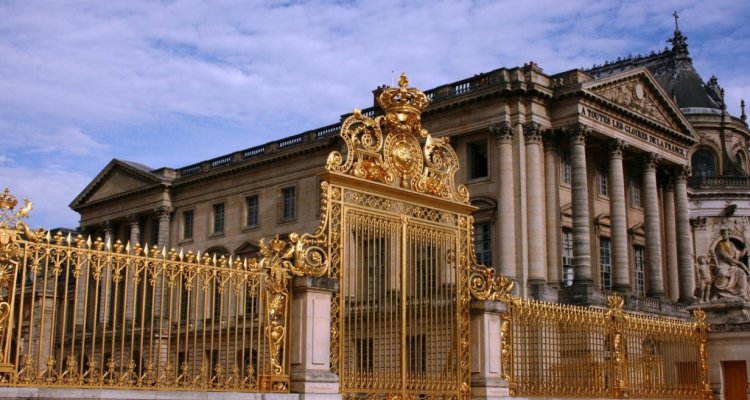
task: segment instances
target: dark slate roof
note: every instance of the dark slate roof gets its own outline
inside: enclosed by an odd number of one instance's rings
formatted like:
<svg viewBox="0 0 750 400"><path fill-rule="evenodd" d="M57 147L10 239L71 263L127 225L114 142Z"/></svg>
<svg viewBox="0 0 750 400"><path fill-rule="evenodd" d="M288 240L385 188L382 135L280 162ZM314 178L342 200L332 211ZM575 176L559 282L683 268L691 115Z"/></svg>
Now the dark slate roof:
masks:
<svg viewBox="0 0 750 400"><path fill-rule="evenodd" d="M715 77L711 78L707 84L703 81L693 65L687 49L687 38L677 28L672 38L667 41L672 43L672 49L666 48L658 53L653 52L647 56L631 56L601 65L595 65L587 71L597 78L602 78L638 67L647 67L668 94L674 98L680 108L698 108L721 109L723 104L721 90Z"/></svg>

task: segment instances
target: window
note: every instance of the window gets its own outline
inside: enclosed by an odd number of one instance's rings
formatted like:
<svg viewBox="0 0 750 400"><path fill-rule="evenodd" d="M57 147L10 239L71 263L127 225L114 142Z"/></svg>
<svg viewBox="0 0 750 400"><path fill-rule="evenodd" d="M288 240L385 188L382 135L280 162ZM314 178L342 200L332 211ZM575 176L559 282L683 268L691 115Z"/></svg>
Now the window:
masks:
<svg viewBox="0 0 750 400"><path fill-rule="evenodd" d="M572 229L566 228L562 228L562 283L564 287L572 286L574 273L573 272L573 234Z"/></svg>
<svg viewBox="0 0 750 400"><path fill-rule="evenodd" d="M642 207L641 202L641 181L635 178L631 178L630 183L630 191L631 207Z"/></svg>
<svg viewBox="0 0 750 400"><path fill-rule="evenodd" d="M159 219L155 219L151 221L151 231L150 236L152 244L153 243L158 243L159 235Z"/></svg>
<svg viewBox="0 0 750 400"><path fill-rule="evenodd" d="M187 210L182 213L182 218L183 228L182 232L183 234L182 240L189 240L193 238L193 210Z"/></svg>
<svg viewBox="0 0 750 400"><path fill-rule="evenodd" d="M426 372L426 362L425 358L426 354L426 344L425 335L416 335L414 336L409 336L407 342L407 353L409 356L409 368L410 372Z"/></svg>
<svg viewBox="0 0 750 400"><path fill-rule="evenodd" d="M296 216L296 192L295 187L290 187L282 189L282 220L293 220Z"/></svg>
<svg viewBox="0 0 750 400"><path fill-rule="evenodd" d="M598 193L604 196L608 196L608 165L603 162L599 162L597 170L597 181Z"/></svg>
<svg viewBox="0 0 750 400"><path fill-rule="evenodd" d="M491 230L491 223L478 223L474 225L474 244L475 254L477 262L486 266L492 266L492 253Z"/></svg>
<svg viewBox="0 0 750 400"><path fill-rule="evenodd" d="M562 184L570 186L572 181L572 172L570 158L570 151L564 151L560 153L560 177Z"/></svg>
<svg viewBox="0 0 750 400"><path fill-rule="evenodd" d="M488 176L488 150L486 141L482 141L480 142L470 143L466 146L468 147L470 179L482 178Z"/></svg>
<svg viewBox="0 0 750 400"><path fill-rule="evenodd" d="M693 154L691 162L693 176L708 177L715 176L715 164L713 154L709 151L704 149L700 149Z"/></svg>
<svg viewBox="0 0 750 400"><path fill-rule="evenodd" d="M611 254L611 242L609 238L600 237L599 241L600 259L601 288L607 290L611 290L612 286Z"/></svg>
<svg viewBox="0 0 750 400"><path fill-rule="evenodd" d="M373 352L374 349L373 344L373 339L369 338L361 338L359 339L355 339L355 361L358 365L358 369L366 371L372 371L373 367L373 359L374 361Z"/></svg>
<svg viewBox="0 0 750 400"><path fill-rule="evenodd" d="M416 250L420 252L420 258L417 267L417 284L422 296L426 296L427 293L435 289L437 284L437 277L436 273L437 269L438 249L432 244L419 244Z"/></svg>
<svg viewBox="0 0 750 400"><path fill-rule="evenodd" d="M246 197L246 227L254 227L258 226L259 222L259 209L258 196L256 195Z"/></svg>
<svg viewBox="0 0 750 400"><path fill-rule="evenodd" d="M224 232L224 203L213 204L213 229L212 234L220 234Z"/></svg>
<svg viewBox="0 0 750 400"><path fill-rule="evenodd" d="M636 295L643 296L645 295L645 284L644 261L644 248L640 246L634 246L633 250L634 258L634 291Z"/></svg>
<svg viewBox="0 0 750 400"><path fill-rule="evenodd" d="M383 291L386 279L386 258L390 251L386 252L386 247L388 243L384 237L376 237L363 242L367 265L367 294L371 302L376 298L377 293Z"/></svg>

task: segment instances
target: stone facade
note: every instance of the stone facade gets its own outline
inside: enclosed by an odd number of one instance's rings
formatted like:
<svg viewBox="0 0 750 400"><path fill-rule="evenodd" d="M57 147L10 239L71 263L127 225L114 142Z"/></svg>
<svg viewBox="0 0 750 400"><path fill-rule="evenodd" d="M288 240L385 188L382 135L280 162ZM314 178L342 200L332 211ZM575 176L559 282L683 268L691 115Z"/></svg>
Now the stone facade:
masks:
<svg viewBox="0 0 750 400"><path fill-rule="evenodd" d="M517 295L527 298L600 306L602 293L616 291L626 295L626 309L687 318L686 305L701 304L717 326L740 326L730 335L717 333L710 347L712 370L718 374L725 361L750 359L750 355L728 344L737 335L747 338L747 293L740 293L748 282L742 267L720 259L725 252L747 268L750 237L750 189L748 143L750 136L744 113L739 118L728 115L715 78L704 85L692 66L684 38L676 29L672 48L656 55L549 75L533 62L516 68L502 68L427 91L432 103L422 117L423 126L436 137L449 137L462 163L457 178L469 188L475 211L475 245L478 259L516 282ZM70 205L81 215L81 231L108 240L134 241L172 248L238 256L256 255L258 239L298 232L311 232L319 225L319 189L328 153L344 148L337 136L340 127L336 124L185 167L155 169L131 162L113 159ZM698 87L682 88L669 80L670 73L697 79ZM328 388L332 382L323 370L319 375L319 386ZM317 357L313 351L297 355L301 364ZM721 376L711 377L716 393L720 392ZM373 115L382 111L373 106L362 113ZM309 289L305 298L323 296ZM494 373L489 363L476 367ZM477 319L471 323L481 327L485 321Z"/></svg>

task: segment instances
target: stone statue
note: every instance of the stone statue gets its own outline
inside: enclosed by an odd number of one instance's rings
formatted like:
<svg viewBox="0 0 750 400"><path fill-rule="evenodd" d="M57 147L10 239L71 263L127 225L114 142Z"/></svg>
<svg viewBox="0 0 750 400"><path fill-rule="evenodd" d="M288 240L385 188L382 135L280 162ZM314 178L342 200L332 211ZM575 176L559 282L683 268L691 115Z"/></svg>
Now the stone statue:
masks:
<svg viewBox="0 0 750 400"><path fill-rule="evenodd" d="M725 229L720 229L721 240L716 244L714 255L716 263L713 278L713 287L717 298L732 301L750 301L750 296L748 278L750 271L747 266L740 260L747 252L747 246L741 251L733 244L729 238L729 232Z"/></svg>
<svg viewBox="0 0 750 400"><path fill-rule="evenodd" d="M711 271L711 267L706 256L697 256L696 271L696 275L698 278L698 290L697 297L701 303L709 302L711 298L711 291L713 284L713 275Z"/></svg>

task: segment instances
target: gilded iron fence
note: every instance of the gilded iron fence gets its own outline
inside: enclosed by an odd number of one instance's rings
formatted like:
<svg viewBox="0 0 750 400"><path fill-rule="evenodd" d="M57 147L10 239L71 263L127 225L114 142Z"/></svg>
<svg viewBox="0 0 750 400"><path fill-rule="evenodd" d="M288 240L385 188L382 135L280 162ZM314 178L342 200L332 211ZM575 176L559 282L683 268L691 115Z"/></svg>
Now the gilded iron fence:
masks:
<svg viewBox="0 0 750 400"><path fill-rule="evenodd" d="M711 399L711 391L708 381L706 345L708 327L704 320L705 314L700 310L696 310L694 323L623 312L623 299L618 296L608 296L609 309L599 309L549 303L513 298L507 299L508 311L503 315L501 348L503 356L503 375L509 382L511 393L516 396L530 396L674 398Z"/></svg>
<svg viewBox="0 0 750 400"><path fill-rule="evenodd" d="M42 231L30 231L23 222L16 222L16 228L7 223L0 225L0 337L2 341L0 359L0 386L99 387L133 389L205 390L289 392L287 331L290 301L288 281L292 274L301 275L289 261L296 248L276 239L260 244L263 258L244 260L148 248L130 247L117 242L111 246L103 241L58 235L51 238ZM13 209L3 202L1 211L5 214Z"/></svg>

